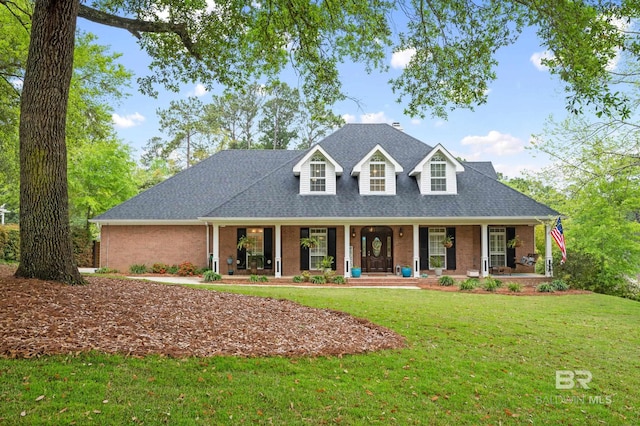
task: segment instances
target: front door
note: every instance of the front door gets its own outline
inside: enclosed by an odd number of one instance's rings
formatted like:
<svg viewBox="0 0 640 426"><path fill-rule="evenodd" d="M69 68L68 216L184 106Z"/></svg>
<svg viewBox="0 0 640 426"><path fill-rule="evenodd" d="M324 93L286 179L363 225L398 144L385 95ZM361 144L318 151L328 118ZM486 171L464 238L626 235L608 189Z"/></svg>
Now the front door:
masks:
<svg viewBox="0 0 640 426"><path fill-rule="evenodd" d="M393 272L392 242L393 236L392 228L387 227L367 227L362 229L361 237L362 251L362 268L363 272Z"/></svg>

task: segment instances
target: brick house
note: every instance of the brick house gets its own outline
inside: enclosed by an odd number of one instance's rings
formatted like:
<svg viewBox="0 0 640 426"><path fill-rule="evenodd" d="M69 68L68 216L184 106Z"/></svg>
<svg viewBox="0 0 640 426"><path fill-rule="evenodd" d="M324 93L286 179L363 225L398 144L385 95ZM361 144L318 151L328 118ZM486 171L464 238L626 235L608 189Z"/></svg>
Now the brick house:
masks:
<svg viewBox="0 0 640 426"><path fill-rule="evenodd" d="M190 261L201 267L209 266L219 273L247 274L251 268L259 269L258 273L277 277L296 275L302 271L319 269L324 256L333 256L332 269L349 277L353 266L361 267L362 273L396 273L398 265L409 265L415 277L435 268L439 259L447 273L463 275L473 269L483 276L500 267L515 268L517 260L534 251L534 225L550 222L557 212L499 182L491 162L461 162L440 145L432 147L387 124L348 124L307 150L224 150L92 219L100 226L101 239L100 252L101 266L126 271L131 264L178 263ZM545 261L546 275L551 276L551 241L547 225ZM238 240L246 235L253 244L252 250L238 249ZM319 243L310 249L301 246L301 238L314 237ZM523 242L520 247L510 248L508 242L517 236ZM453 238L451 248L442 244L445 237ZM533 267L518 265L519 270L533 272Z"/></svg>

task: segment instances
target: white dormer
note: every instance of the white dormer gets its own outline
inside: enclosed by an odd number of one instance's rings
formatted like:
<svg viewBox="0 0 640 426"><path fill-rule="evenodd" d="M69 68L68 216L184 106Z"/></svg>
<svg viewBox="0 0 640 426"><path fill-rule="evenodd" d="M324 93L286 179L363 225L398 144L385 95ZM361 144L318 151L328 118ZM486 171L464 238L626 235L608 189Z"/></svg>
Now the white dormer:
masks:
<svg viewBox="0 0 640 426"><path fill-rule="evenodd" d="M420 190L420 194L457 194L457 183L456 174L464 171L462 164L445 149L442 145L438 144L408 175L415 176Z"/></svg>
<svg viewBox="0 0 640 426"><path fill-rule="evenodd" d="M336 195L336 177L342 174L343 168L323 149L318 145L307 153L293 168L293 174L300 177L300 185L299 193L302 195Z"/></svg>
<svg viewBox="0 0 640 426"><path fill-rule="evenodd" d="M359 191L361 195L396 195L396 175L404 171L402 166L385 151L380 145L376 145L353 169L351 175L359 178Z"/></svg>

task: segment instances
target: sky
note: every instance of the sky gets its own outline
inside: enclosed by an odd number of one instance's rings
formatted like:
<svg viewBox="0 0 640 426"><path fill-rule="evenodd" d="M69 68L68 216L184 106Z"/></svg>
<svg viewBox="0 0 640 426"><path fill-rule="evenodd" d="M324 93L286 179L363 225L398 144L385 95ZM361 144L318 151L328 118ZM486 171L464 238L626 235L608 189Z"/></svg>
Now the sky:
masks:
<svg viewBox="0 0 640 426"><path fill-rule="evenodd" d="M441 144L454 155L469 161L491 161L497 171L511 178L520 176L524 170L537 172L552 161L543 154L527 149L534 135L542 134L546 123L551 115L558 120L567 116L562 84L539 63L545 52L532 30L527 30L515 44L499 50L496 57L498 61L497 78L489 87L488 102L472 110L462 109L450 112L447 120L428 116L423 119L409 117L403 113L404 105L398 102L387 82L391 77L399 74L409 57L406 52L389 55L387 59L390 69L387 74L376 73L367 74L359 64L346 64L340 70L343 87L351 99L335 104L332 110L350 123L399 123L406 133L432 146ZM98 35L97 43L109 46L112 52L121 53L120 63L134 73L130 97L114 107L113 122L119 137L133 148L136 157L140 156L147 141L155 136L161 136L156 113L157 108L166 109L171 101L196 96L206 103L212 98L201 83L183 86L179 93L161 91L156 99L140 94L137 90L135 78L147 74L150 59L138 46L134 37L128 31L102 26L79 18L78 29ZM294 87L297 81L287 82Z"/></svg>

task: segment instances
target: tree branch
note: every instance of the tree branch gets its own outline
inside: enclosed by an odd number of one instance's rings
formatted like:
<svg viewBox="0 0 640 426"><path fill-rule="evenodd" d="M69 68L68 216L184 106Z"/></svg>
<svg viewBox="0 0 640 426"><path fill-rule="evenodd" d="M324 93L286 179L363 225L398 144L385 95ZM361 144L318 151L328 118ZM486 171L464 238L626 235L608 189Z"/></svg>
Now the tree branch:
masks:
<svg viewBox="0 0 640 426"><path fill-rule="evenodd" d="M78 16L93 22L109 26L127 30L132 33L135 37L140 38L140 33L148 32L149 33L173 33L178 36L189 53L200 61L201 56L197 51L193 42L190 37L186 24L182 23L174 23L158 21L145 21L121 17L91 8L81 3Z"/></svg>

